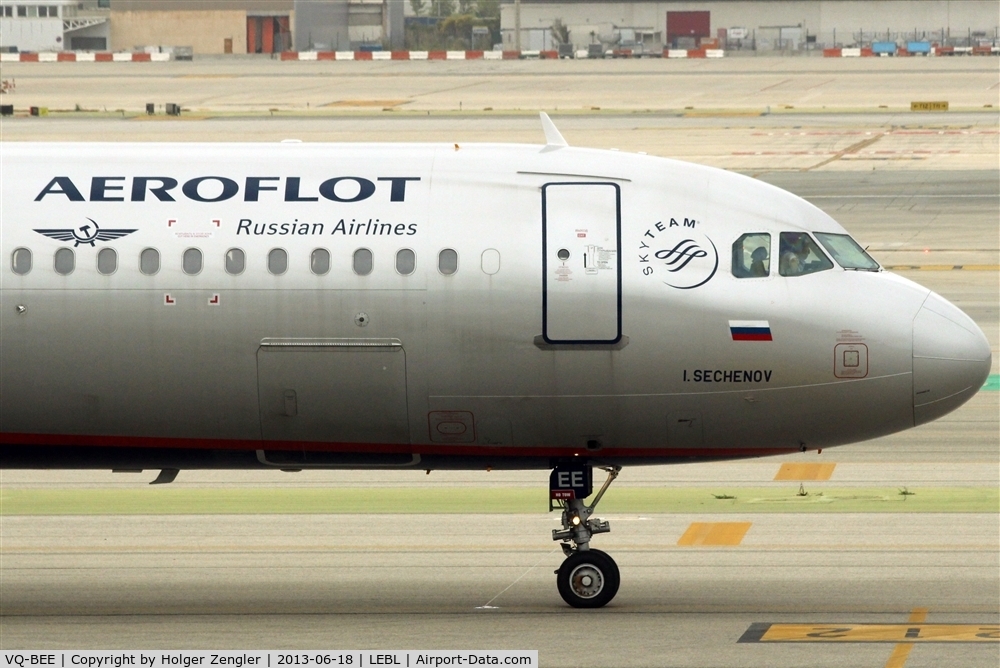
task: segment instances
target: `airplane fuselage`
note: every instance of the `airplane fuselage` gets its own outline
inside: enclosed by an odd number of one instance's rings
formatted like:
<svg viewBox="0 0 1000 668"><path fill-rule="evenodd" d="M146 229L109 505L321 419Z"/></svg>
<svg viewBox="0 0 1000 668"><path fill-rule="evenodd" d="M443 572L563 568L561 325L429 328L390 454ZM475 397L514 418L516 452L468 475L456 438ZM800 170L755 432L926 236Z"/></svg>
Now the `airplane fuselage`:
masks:
<svg viewBox="0 0 1000 668"><path fill-rule="evenodd" d="M844 267L836 258L847 231L805 200L753 179L707 167L617 152L519 145L133 144L7 144L2 144L2 267L0 271L0 425L5 467L281 467L545 468L578 458L611 465L748 457L830 447L904 430L953 410L977 391L990 367L990 352L980 329L958 309L921 286L877 268Z"/></svg>

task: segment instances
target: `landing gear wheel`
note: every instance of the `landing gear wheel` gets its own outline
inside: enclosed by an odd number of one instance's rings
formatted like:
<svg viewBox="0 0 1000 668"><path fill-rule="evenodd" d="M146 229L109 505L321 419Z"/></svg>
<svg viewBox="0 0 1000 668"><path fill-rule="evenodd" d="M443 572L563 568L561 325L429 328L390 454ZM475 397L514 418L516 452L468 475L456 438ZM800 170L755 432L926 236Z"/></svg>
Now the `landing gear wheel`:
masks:
<svg viewBox="0 0 1000 668"><path fill-rule="evenodd" d="M620 586L620 575L618 567L612 558L603 551L592 549L584 551L578 551L566 558L557 573L557 586L560 594L566 603L575 608L599 608L604 606L614 598Z"/></svg>

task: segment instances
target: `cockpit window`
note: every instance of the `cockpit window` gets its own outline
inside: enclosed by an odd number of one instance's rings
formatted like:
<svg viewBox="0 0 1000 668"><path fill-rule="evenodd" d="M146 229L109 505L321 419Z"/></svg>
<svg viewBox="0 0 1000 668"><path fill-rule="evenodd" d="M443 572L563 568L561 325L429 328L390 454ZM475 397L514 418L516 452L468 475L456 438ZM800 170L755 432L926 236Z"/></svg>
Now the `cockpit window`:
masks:
<svg viewBox="0 0 1000 668"><path fill-rule="evenodd" d="M765 277L769 275L770 259L770 234L764 233L749 233L741 236L733 245L732 273L735 277L740 278Z"/></svg>
<svg viewBox="0 0 1000 668"><path fill-rule="evenodd" d="M846 269L854 269L870 271L879 271L879 264L865 252L855 240L848 235L815 232L815 236L840 266Z"/></svg>
<svg viewBox="0 0 1000 668"><path fill-rule="evenodd" d="M781 232L779 240L779 275L788 277L799 276L826 270L833 268L833 264L808 234L801 232Z"/></svg>

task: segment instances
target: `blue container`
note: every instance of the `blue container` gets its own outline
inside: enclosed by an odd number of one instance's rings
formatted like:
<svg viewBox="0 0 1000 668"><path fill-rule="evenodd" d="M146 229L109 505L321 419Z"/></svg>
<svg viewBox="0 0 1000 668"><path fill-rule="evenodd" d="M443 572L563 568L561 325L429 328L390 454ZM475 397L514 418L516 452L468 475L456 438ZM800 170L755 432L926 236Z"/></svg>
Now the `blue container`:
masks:
<svg viewBox="0 0 1000 668"><path fill-rule="evenodd" d="M895 42L874 42L872 45L872 52L875 54L880 54L884 53L889 54L895 54L897 48Z"/></svg>
<svg viewBox="0 0 1000 668"><path fill-rule="evenodd" d="M931 46L930 42L920 41L911 41L907 43L907 49L909 53L917 53L930 54Z"/></svg>

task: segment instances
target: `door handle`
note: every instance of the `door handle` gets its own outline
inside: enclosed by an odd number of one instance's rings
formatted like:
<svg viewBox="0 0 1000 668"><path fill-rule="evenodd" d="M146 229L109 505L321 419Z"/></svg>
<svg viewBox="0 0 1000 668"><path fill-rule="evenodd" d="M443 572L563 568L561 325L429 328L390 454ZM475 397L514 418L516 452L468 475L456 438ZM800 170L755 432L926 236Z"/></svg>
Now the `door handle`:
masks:
<svg viewBox="0 0 1000 668"><path fill-rule="evenodd" d="M295 417L297 414L297 396L295 390L284 390L283 396L284 402L284 414L289 417Z"/></svg>

